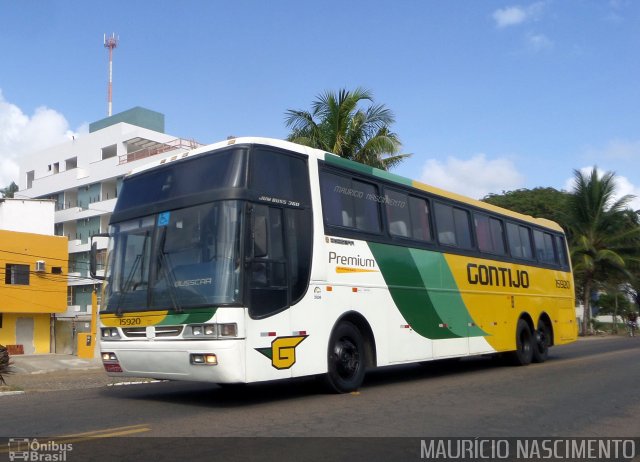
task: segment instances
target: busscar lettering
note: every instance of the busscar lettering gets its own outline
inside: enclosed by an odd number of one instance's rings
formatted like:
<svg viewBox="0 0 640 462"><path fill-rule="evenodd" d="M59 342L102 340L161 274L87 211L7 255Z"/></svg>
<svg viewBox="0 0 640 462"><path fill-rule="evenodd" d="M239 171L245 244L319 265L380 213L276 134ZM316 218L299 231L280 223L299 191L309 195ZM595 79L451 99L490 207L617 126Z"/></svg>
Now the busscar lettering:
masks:
<svg viewBox="0 0 640 462"><path fill-rule="evenodd" d="M333 263L341 265L350 266L364 267L369 268L375 268L376 266L375 260L370 258L364 258L359 255L354 256L350 256L340 255L335 252L331 251L329 254L329 263Z"/></svg>
<svg viewBox="0 0 640 462"><path fill-rule="evenodd" d="M470 262L467 266L467 276L469 284L489 286L516 288L528 288L530 284L530 280L527 271L523 270L513 270L510 268L487 265L480 265Z"/></svg>
<svg viewBox="0 0 640 462"><path fill-rule="evenodd" d="M179 287L195 286L212 284L212 278L201 278L203 279L183 280L175 281L174 285L176 288Z"/></svg>

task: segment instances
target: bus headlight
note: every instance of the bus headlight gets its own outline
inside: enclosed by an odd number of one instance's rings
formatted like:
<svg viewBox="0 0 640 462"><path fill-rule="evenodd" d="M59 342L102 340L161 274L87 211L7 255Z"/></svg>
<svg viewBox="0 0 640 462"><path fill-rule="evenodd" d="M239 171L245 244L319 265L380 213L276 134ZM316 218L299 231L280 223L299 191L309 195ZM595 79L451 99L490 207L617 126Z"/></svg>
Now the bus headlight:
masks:
<svg viewBox="0 0 640 462"><path fill-rule="evenodd" d="M212 324L190 325L185 329L184 338L205 338L209 339L230 338L234 338L238 336L238 329L236 323L210 323Z"/></svg>
<svg viewBox="0 0 640 462"><path fill-rule="evenodd" d="M106 328L101 328L101 338L104 340L117 339L121 338L117 328L112 327L108 327Z"/></svg>

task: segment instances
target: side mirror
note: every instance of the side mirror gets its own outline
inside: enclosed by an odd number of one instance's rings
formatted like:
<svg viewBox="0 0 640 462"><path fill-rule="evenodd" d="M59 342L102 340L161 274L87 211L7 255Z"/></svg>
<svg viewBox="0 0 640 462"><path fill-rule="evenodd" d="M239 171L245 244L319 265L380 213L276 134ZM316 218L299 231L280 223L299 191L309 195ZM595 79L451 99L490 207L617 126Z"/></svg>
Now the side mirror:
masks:
<svg viewBox="0 0 640 462"><path fill-rule="evenodd" d="M107 234L97 234L93 236L92 235L91 240L90 258L89 265L89 271L91 278L101 280L106 280L105 276L101 276L97 275L97 262L98 242L94 241L94 238L104 238L110 236Z"/></svg>

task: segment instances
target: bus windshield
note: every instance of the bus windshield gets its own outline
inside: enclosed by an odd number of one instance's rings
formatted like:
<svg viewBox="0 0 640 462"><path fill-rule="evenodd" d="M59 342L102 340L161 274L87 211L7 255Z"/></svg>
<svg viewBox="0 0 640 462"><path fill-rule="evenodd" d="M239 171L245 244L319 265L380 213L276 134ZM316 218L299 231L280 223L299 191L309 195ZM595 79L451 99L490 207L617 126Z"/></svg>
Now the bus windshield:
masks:
<svg viewBox="0 0 640 462"><path fill-rule="evenodd" d="M171 309L179 312L188 308L216 305L239 304L240 238L241 202L229 200L216 202L163 212L114 224L110 228L111 241L107 271L109 283L105 291L104 309L118 313L130 311Z"/></svg>

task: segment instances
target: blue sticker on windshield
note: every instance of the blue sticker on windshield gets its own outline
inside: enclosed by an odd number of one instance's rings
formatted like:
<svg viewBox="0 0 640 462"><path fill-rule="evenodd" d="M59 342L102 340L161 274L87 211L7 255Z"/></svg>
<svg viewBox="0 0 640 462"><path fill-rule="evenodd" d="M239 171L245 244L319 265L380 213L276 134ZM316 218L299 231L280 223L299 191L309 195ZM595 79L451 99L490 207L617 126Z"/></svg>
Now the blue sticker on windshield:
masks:
<svg viewBox="0 0 640 462"><path fill-rule="evenodd" d="M161 227L169 225L170 219L170 212L163 212L158 215L158 217L157 226Z"/></svg>

